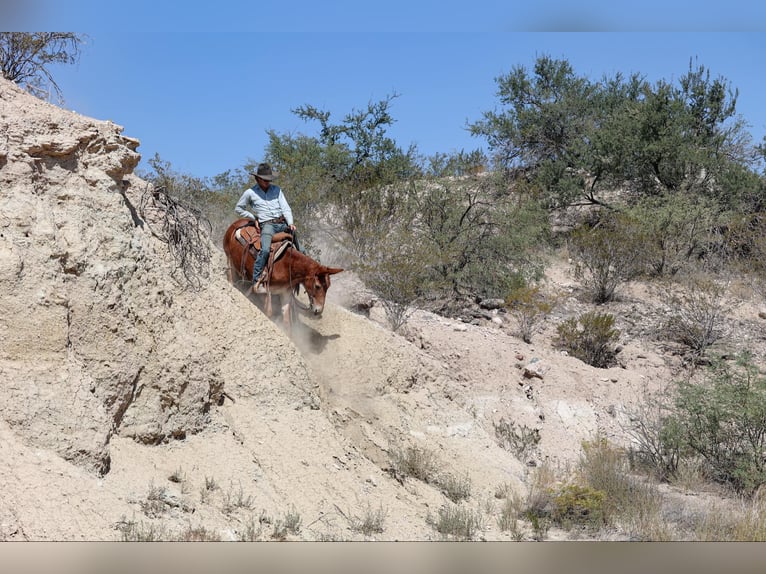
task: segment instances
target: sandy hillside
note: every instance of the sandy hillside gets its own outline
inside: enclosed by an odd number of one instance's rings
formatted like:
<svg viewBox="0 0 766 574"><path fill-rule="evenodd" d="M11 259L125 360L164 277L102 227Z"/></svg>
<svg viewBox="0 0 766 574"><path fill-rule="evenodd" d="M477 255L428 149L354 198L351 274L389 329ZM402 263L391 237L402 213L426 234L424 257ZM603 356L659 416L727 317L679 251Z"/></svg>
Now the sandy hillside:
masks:
<svg viewBox="0 0 766 574"><path fill-rule="evenodd" d="M444 485L460 485L470 494L460 505L484 517L477 539L509 540L496 521L499 490L525 495L531 471L546 462L561 470L577 461L581 442L601 433L618 444L627 444L625 426L644 390L659 390L675 376L679 360L663 350L650 335L654 309L642 287L630 285L612 310L625 318L618 367L597 370L551 347L556 322L585 308L565 261L551 264L547 286L566 294L565 301L529 345L521 342L508 315L495 309L471 323L418 311L400 335L392 333L378 304L365 315L350 310L369 296L350 270L333 277L328 306L320 319L303 319L291 338L226 281L223 255L211 245L212 264L200 290L186 289L160 237L161 210L146 197L147 184L131 173L139 161L138 140L123 135L121 126L73 114L39 101L0 79L0 331L0 540L120 540L126 531L168 538L219 538L223 540L440 540L431 522L450 504ZM540 443L520 457L499 445L494 428L504 420L540 433ZM430 481L398 475L391 461L409 449L428 454L434 464ZM751 343L764 344L756 304L742 299L737 320Z"/></svg>

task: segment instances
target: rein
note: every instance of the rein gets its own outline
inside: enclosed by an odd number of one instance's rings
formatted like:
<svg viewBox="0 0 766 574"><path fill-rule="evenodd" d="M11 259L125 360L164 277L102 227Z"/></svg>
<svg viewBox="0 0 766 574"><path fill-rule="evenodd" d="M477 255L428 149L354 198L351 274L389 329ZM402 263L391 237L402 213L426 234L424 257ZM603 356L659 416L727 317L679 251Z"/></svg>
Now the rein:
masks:
<svg viewBox="0 0 766 574"><path fill-rule="evenodd" d="M297 297L297 293L301 284L299 282L294 289L291 289L291 295L292 299L298 307L300 309L305 312L310 310L311 300L312 300L311 296L307 294L309 297L310 304L308 305L303 304ZM292 261L288 267L289 279L289 284L292 285ZM294 249L294 246L291 246L291 249Z"/></svg>

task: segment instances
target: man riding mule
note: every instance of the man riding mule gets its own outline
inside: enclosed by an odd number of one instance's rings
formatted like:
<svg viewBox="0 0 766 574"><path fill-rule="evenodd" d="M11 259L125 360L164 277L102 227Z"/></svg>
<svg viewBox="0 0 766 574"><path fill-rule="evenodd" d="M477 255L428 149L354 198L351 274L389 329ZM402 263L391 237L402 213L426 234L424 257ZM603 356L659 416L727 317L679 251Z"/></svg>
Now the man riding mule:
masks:
<svg viewBox="0 0 766 574"><path fill-rule="evenodd" d="M272 239L275 234L289 230L292 235L292 242L299 251L304 252L295 236L296 227L293 220L292 210L282 190L277 186L271 183L275 177L270 164L262 163L250 174L256 178L256 184L244 191L236 205L235 210L240 217L255 221L256 230L260 230L260 250L256 259L253 271L253 293L266 293L263 284L267 275L265 269L268 261Z"/></svg>
<svg viewBox="0 0 766 574"><path fill-rule="evenodd" d="M293 302L316 317L321 315L324 308L326 295L330 285L330 276L344 270L325 266L293 248L288 233L275 234L270 265L271 271L265 286L267 294L264 301L266 315L271 316L271 294L277 295L288 300L283 306L282 315L289 325L292 319ZM260 239L251 220L242 218L233 222L224 234L223 246L228 262L228 276L230 281L236 284L239 279L246 282L252 281L252 271L255 267L258 254L257 247ZM309 302L308 307L294 297L299 286L303 287Z"/></svg>

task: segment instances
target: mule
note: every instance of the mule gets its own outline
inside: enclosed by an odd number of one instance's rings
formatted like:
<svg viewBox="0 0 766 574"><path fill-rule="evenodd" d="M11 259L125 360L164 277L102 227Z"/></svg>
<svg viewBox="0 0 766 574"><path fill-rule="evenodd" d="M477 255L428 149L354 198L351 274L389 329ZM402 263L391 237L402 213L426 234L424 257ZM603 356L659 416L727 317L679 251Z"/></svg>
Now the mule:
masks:
<svg viewBox="0 0 766 574"><path fill-rule="evenodd" d="M294 311L293 303L302 310L315 317L320 317L324 309L327 292L331 283L330 276L342 272L342 268L328 267L323 265L297 250L292 243L290 233L278 233L273 236L270 256L266 269L268 275L264 283L266 289L264 309L268 317L272 317L271 294L279 295L282 303L283 318L290 329ZM243 218L233 222L224 234L223 246L228 262L228 270L227 275L230 282L235 285L239 282L252 283L253 266L260 246L260 236L251 220ZM296 296L301 285L308 296L308 305L303 304Z"/></svg>

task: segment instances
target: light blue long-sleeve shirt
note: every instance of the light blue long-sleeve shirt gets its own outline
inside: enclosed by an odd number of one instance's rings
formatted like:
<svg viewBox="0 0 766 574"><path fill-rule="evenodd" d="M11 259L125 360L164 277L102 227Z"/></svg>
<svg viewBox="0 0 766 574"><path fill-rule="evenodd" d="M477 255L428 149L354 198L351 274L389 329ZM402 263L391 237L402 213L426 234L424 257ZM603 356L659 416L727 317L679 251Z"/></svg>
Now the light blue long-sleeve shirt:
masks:
<svg viewBox="0 0 766 574"><path fill-rule="evenodd" d="M283 193L279 187L272 184L265 192L256 184L244 192L237 203L235 209L236 213L242 217L259 221L264 221L277 218L284 216L285 220L288 225L294 225L292 211Z"/></svg>

